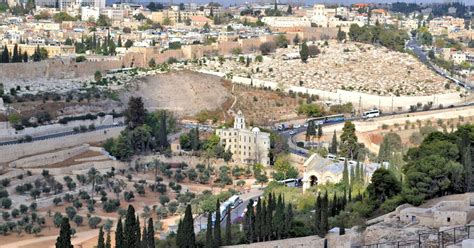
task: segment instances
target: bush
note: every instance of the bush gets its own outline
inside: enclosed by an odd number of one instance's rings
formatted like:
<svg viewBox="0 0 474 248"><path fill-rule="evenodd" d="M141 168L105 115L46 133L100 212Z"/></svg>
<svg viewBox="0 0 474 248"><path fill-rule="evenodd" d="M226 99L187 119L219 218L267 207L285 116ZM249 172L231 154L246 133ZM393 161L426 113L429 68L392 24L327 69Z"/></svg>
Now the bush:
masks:
<svg viewBox="0 0 474 248"><path fill-rule="evenodd" d="M77 63L83 62L86 61L86 57L81 55L82 56L77 56L75 60Z"/></svg>
<svg viewBox="0 0 474 248"><path fill-rule="evenodd" d="M275 52L276 48L276 44L273 42L265 42L261 44L259 48L263 55L267 55L272 53Z"/></svg>
<svg viewBox="0 0 474 248"><path fill-rule="evenodd" d="M97 228L98 224L103 220L99 217L93 216L95 217L90 217L88 221L89 227L93 229Z"/></svg>

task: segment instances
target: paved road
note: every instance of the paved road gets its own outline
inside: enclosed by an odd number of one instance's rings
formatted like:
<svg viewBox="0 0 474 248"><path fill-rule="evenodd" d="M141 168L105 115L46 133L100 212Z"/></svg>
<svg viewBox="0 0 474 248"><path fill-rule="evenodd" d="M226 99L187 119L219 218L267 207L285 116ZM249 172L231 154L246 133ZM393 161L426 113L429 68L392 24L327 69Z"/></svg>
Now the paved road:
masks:
<svg viewBox="0 0 474 248"><path fill-rule="evenodd" d="M231 210L231 219L232 223L234 223L240 219L244 212L250 200L251 199L255 199L254 200L263 195L263 190L259 189L251 189L250 192L245 193L239 196L244 201L235 208ZM195 228L194 229L197 234L201 231L206 230L207 226L207 215L199 215L201 216L196 217L194 221ZM224 217L221 223L221 227L225 227L226 223L226 219Z"/></svg>
<svg viewBox="0 0 474 248"><path fill-rule="evenodd" d="M417 42L415 37L412 37L407 43L406 47L413 51L421 61L434 71L443 77L444 77L454 82L460 86L467 89L468 90L474 90L474 85L471 84L467 82L461 81L450 76L443 70L437 66L433 64L422 49Z"/></svg>

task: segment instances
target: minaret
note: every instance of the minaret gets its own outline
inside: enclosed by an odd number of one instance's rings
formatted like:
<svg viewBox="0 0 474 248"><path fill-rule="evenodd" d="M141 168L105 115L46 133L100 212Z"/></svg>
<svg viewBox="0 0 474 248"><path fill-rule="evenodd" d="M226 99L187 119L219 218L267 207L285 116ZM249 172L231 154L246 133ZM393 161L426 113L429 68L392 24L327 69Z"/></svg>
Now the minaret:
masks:
<svg viewBox="0 0 474 248"><path fill-rule="evenodd" d="M247 128L245 126L245 119L241 111L239 110L236 115L234 121L234 128L237 129L243 129Z"/></svg>

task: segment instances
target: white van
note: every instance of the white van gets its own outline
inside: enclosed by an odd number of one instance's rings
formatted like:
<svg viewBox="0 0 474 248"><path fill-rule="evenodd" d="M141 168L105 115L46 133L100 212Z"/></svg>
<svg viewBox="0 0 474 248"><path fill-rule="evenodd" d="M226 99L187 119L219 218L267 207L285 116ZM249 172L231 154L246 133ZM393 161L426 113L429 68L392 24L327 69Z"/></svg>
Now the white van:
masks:
<svg viewBox="0 0 474 248"><path fill-rule="evenodd" d="M327 155L327 159L336 160L337 157L335 156L337 155L329 154Z"/></svg>

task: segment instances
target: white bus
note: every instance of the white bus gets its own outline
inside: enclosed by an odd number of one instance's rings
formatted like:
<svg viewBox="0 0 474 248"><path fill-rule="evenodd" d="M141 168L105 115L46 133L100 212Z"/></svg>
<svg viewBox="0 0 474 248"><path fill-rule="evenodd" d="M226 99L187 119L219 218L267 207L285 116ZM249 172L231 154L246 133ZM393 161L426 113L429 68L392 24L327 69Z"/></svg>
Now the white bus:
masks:
<svg viewBox="0 0 474 248"><path fill-rule="evenodd" d="M235 195L233 195L233 196L229 198L226 202L228 202L230 204L231 208L235 208L236 207L241 203L243 202L240 198L239 196Z"/></svg>
<svg viewBox="0 0 474 248"><path fill-rule="evenodd" d="M372 118L380 116L380 111L378 109L374 109L369 111L363 112L363 116L361 117L366 118Z"/></svg>

